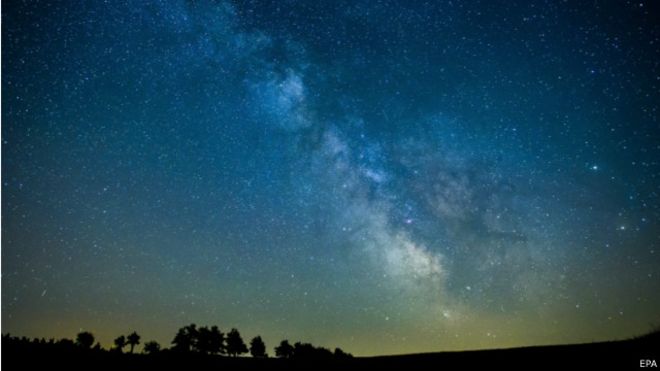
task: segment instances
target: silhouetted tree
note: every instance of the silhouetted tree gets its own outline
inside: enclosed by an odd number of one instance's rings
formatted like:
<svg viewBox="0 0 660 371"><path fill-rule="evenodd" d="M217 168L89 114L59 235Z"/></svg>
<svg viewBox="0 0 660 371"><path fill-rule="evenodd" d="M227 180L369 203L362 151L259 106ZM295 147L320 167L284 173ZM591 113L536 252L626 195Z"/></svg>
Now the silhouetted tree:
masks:
<svg viewBox="0 0 660 371"><path fill-rule="evenodd" d="M203 354L209 354L211 351L211 331L206 326L198 327L196 340L194 343L196 351L197 351Z"/></svg>
<svg viewBox="0 0 660 371"><path fill-rule="evenodd" d="M160 345L158 342L154 341L149 341L144 343L144 347L143 351L148 354L154 354L159 352L160 350Z"/></svg>
<svg viewBox="0 0 660 371"><path fill-rule="evenodd" d="M242 339L238 330L233 327L229 333L228 333L226 341L227 343L226 348L227 354L235 357L248 351L247 347Z"/></svg>
<svg viewBox="0 0 660 371"><path fill-rule="evenodd" d="M249 352L238 330L234 328L225 336L216 326L209 327L205 326L197 328L193 323L180 329L172 342L175 346L173 350L193 351L206 354L215 354L225 351L233 358ZM87 332L80 332L77 336L75 342L69 339L51 340L22 337L12 337L8 334L2 335L3 347L9 342L32 353L46 351L50 354L60 353L65 355L76 354L78 349L95 349L88 355L99 355L108 351L101 347L100 343L95 342L93 334ZM296 342L292 347L287 340L283 340L275 349L275 355L280 358L287 358L320 361L331 361L335 359L344 359L353 356L336 347L333 352L323 347L316 347L308 343ZM136 332L132 332L129 336L118 336L114 341L114 347L112 351L122 352L126 344L131 346L130 353L134 352L135 346L140 344L140 337ZM250 340L249 353L255 358L264 358L268 357L264 340L260 336L256 336ZM155 341L149 341L144 344L143 352L147 354L155 354L161 350L161 346ZM182 357L188 359L192 358Z"/></svg>
<svg viewBox="0 0 660 371"><path fill-rule="evenodd" d="M210 340L209 348L211 354L225 354L225 335L221 332L217 326L212 326L209 334Z"/></svg>
<svg viewBox="0 0 660 371"><path fill-rule="evenodd" d="M253 357L258 358L267 358L268 356L266 352L266 348L265 344L260 336L256 336L251 340L250 345L250 352Z"/></svg>
<svg viewBox="0 0 660 371"><path fill-rule="evenodd" d="M74 346L75 345L73 341L70 339L69 339L63 338L65 339L61 339L57 342L58 346L62 347L63 348L70 348ZM27 341L27 339L23 337L23 341Z"/></svg>
<svg viewBox="0 0 660 371"><path fill-rule="evenodd" d="M204 354L216 354L224 352L225 342L224 334L219 330L217 326L214 326L210 328L203 326L197 329L195 338L193 342L193 348L197 351Z"/></svg>
<svg viewBox="0 0 660 371"><path fill-rule="evenodd" d="M124 335L121 335L114 340L115 349L117 349L117 351L121 353L126 345L126 339Z"/></svg>
<svg viewBox="0 0 660 371"><path fill-rule="evenodd" d="M198 337L198 333L195 323L187 326L180 328L172 341L173 346L172 349L176 351L185 352L189 352L196 347L196 342Z"/></svg>
<svg viewBox="0 0 660 371"><path fill-rule="evenodd" d="M293 358L298 359L312 359L316 360L321 359L327 359L332 358L332 353L329 349L321 347L314 347L313 344L296 342L294 345Z"/></svg>
<svg viewBox="0 0 660 371"><path fill-rule="evenodd" d="M289 343L288 340L282 340L279 346L275 347L275 353L276 357L281 358L292 358L294 349Z"/></svg>
<svg viewBox="0 0 660 371"><path fill-rule="evenodd" d="M349 353L344 352L341 348L335 348L334 353L335 358L352 358L352 355Z"/></svg>
<svg viewBox="0 0 660 371"><path fill-rule="evenodd" d="M127 338L127 344L130 345L130 353L133 353L134 349L134 347L140 343L140 337L134 330Z"/></svg>
<svg viewBox="0 0 660 371"><path fill-rule="evenodd" d="M92 333L85 331L77 334L76 341L76 345L77 345L85 349L90 349L92 346L94 342L94 337Z"/></svg>

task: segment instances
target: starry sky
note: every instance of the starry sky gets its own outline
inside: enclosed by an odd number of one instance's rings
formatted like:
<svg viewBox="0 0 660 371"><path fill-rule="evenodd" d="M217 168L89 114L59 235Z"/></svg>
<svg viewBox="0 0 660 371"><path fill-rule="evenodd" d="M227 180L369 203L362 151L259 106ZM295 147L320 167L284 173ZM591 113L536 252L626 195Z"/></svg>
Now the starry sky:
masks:
<svg viewBox="0 0 660 371"><path fill-rule="evenodd" d="M660 98L660 7L656 1L190 1L8 1L2 9L2 332L42 337L73 337L79 330L91 330L106 347L117 336L134 330L167 346L178 328L190 322L239 328L246 339L261 334L270 350L282 339L299 340L363 355L503 347L616 339L644 333L660 321L660 127L658 121Z"/></svg>

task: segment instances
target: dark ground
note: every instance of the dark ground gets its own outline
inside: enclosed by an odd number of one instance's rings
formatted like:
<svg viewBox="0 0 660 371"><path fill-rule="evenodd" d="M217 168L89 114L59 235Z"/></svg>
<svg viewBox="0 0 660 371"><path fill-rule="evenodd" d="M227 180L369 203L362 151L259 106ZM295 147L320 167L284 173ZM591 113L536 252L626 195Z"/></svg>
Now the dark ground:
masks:
<svg viewBox="0 0 660 371"><path fill-rule="evenodd" d="M165 351L155 355L133 354L123 354L101 350L84 350L73 347L60 347L56 344L39 344L3 338L2 349L2 365L4 369L42 370L46 369L61 370L154 370L158 369L205 370L316 369L386 369L409 370L420 369L437 370L472 369L518 369L625 370L640 369L640 361L653 360L660 364L660 332L656 332L630 340L585 344L531 347L480 351L447 352L375 357L360 357L341 359L258 359L247 357L234 358L169 352Z"/></svg>

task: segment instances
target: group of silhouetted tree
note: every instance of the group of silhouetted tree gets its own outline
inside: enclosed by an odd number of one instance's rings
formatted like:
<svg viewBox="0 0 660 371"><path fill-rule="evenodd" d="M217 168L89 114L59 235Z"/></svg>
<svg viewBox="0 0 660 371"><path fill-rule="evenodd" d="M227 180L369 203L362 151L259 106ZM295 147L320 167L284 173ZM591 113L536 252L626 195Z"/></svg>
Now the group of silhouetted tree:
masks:
<svg viewBox="0 0 660 371"><path fill-rule="evenodd" d="M190 324L179 329L172 340L170 348L162 348L157 341L148 341L144 343L143 353L151 355L163 352L175 354L191 353L235 357L241 356L249 352L253 358L267 358L268 354L263 339L259 336L253 337L247 346L237 328L232 328L226 335L216 326L209 327L205 326L198 327L194 324ZM105 352L100 343L96 342L93 334L87 331L83 331L77 334L75 341L69 339L53 340L20 338L7 335L2 336L3 344L10 343L18 346L54 350L65 351ZM292 346L288 340L282 340L279 345L275 347L275 357L286 359L314 359L347 358L352 356L338 348L333 352L326 348L314 346L308 343L297 342ZM120 354L124 352L124 348L129 347L129 353L134 353L135 347L140 344L140 336L134 331L127 335L121 335L114 339L113 346L109 351Z"/></svg>
<svg viewBox="0 0 660 371"><path fill-rule="evenodd" d="M185 352L194 352L206 354L213 354L226 355L234 357L250 352L251 356L257 358L267 358L268 354L263 339L259 336L252 338L248 348L237 329L233 328L226 334L222 333L217 326L207 327L198 327L194 324L180 328L172 342L172 351ZM294 359L323 358L337 357L342 358L351 357L351 355L338 348L333 352L326 348L314 346L310 344L297 342L292 346L287 340L283 340L275 349L275 356L279 358Z"/></svg>
<svg viewBox="0 0 660 371"><path fill-rule="evenodd" d="M334 353L329 350L329 349L321 347L316 347L311 344L307 343L296 342L293 346L286 340L283 340L275 349L275 354L278 358L297 359L310 359L335 358L348 358L353 356L336 347Z"/></svg>
<svg viewBox="0 0 660 371"><path fill-rule="evenodd" d="M208 327L204 326L198 328L194 323L180 328L172 341L172 350L179 352L195 352L205 354L219 355L229 354L229 347L224 333L220 331L217 326Z"/></svg>
<svg viewBox="0 0 660 371"><path fill-rule="evenodd" d="M130 353L133 353L135 346L140 344L140 336L135 331L127 336L122 335L116 338L114 341L115 350L119 352L123 352L123 348L128 345L130 348Z"/></svg>
<svg viewBox="0 0 660 371"><path fill-rule="evenodd" d="M180 328L172 341L172 350L179 352L195 352L204 354L221 355L227 355L235 357L248 352L248 349L243 340L238 330L233 328L225 335L217 326L207 327L206 326L198 327L194 324Z"/></svg>

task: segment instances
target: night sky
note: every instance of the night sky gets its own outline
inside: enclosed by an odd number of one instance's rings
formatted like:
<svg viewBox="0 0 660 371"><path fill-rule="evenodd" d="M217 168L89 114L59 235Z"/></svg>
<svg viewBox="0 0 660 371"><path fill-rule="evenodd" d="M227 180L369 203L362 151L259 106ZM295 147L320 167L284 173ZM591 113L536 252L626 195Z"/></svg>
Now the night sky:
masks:
<svg viewBox="0 0 660 371"><path fill-rule="evenodd" d="M151 2L125 1L3 2L2 19L2 332L33 337L74 337L79 330L90 330L108 347L115 337L133 330L168 347L178 327L191 323L239 329L245 338L262 335L270 351L281 339L310 342L362 355L566 343L623 338L647 332L660 321L660 4L656 1L358 1Z"/></svg>

